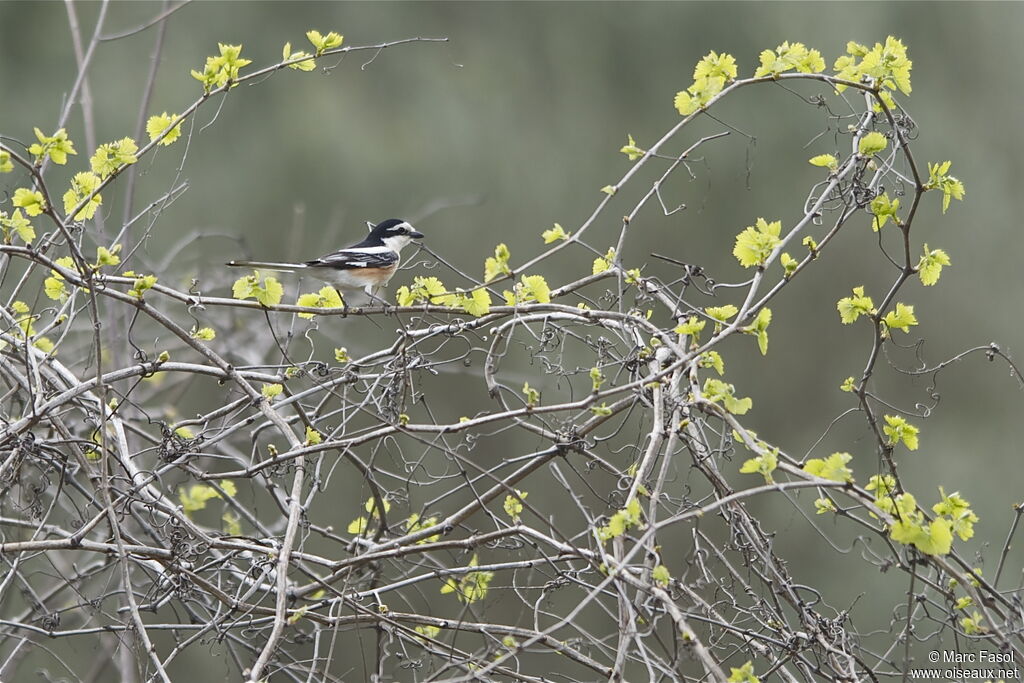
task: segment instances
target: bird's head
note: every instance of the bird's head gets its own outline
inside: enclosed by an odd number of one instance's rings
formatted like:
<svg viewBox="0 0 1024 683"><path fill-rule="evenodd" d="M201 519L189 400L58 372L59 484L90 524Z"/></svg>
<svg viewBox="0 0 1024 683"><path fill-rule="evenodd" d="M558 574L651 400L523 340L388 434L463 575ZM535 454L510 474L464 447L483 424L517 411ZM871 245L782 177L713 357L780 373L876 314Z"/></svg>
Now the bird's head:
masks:
<svg viewBox="0 0 1024 683"><path fill-rule="evenodd" d="M379 239L383 244L394 251L399 252L414 239L420 239L425 237L406 221L399 219L388 219L381 222L371 228L371 238Z"/></svg>

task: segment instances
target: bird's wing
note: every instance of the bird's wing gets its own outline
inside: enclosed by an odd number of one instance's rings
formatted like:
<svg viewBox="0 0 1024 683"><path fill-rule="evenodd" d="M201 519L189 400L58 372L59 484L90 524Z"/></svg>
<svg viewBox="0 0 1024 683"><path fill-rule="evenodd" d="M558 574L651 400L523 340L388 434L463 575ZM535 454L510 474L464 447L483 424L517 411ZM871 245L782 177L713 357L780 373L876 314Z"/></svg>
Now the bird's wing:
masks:
<svg viewBox="0 0 1024 683"><path fill-rule="evenodd" d="M399 254L385 247L372 247L368 248L343 249L311 261L306 262L306 266L317 267L326 267L340 269L384 268L395 265L399 259Z"/></svg>

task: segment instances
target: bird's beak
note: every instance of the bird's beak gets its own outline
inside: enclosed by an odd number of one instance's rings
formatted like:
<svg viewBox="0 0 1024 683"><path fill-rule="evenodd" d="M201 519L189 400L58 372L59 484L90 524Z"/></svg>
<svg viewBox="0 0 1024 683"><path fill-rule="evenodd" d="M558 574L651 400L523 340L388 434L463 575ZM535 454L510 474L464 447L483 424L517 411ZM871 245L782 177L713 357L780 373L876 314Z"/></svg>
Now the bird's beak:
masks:
<svg viewBox="0 0 1024 683"><path fill-rule="evenodd" d="M425 235L424 234L414 230L410 232L409 231L408 235L410 238L417 239L421 239L425 237Z"/></svg>

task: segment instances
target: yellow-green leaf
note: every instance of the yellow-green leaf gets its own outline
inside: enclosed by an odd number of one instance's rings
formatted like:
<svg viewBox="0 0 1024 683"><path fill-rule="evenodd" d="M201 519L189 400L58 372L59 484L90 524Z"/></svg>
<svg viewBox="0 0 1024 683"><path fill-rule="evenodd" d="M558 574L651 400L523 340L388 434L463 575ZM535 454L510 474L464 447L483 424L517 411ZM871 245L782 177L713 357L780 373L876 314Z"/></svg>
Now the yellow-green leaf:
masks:
<svg viewBox="0 0 1024 683"><path fill-rule="evenodd" d="M46 209L46 205L42 192L30 190L26 188L18 188L14 193L12 200L12 204L16 207L23 208L28 216L35 216L40 214Z"/></svg>
<svg viewBox="0 0 1024 683"><path fill-rule="evenodd" d="M803 469L810 474L822 478L840 482L853 482L852 470L845 466L852 459L852 455L848 453L836 452L825 459L813 458L808 460Z"/></svg>
<svg viewBox="0 0 1024 683"><path fill-rule="evenodd" d="M829 170L834 172L838 170L838 161L834 155L828 154L822 154L811 158L808 161L811 165L828 168Z"/></svg>
<svg viewBox="0 0 1024 683"><path fill-rule="evenodd" d="M181 122L175 123L180 118L173 114L169 115L166 111L159 115L154 115L149 118L146 125L146 130L151 142L157 139L166 131L170 128L171 129L165 136L161 138L158 144L164 146L170 145L180 137L181 131Z"/></svg>
<svg viewBox="0 0 1024 683"><path fill-rule="evenodd" d="M567 240L570 236L570 234L565 232L561 225L555 222L553 228L543 231L542 235L545 245L559 240Z"/></svg>
<svg viewBox="0 0 1024 683"><path fill-rule="evenodd" d="M888 145L888 141L882 133L873 131L864 135L859 142L858 146L858 150L861 155L868 156L873 156L885 150Z"/></svg>

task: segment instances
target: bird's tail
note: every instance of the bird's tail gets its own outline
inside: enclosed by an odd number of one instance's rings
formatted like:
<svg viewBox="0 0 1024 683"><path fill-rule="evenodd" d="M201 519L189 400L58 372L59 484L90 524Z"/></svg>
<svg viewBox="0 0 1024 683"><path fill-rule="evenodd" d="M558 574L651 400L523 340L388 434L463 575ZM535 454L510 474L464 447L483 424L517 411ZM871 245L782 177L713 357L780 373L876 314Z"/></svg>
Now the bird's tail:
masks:
<svg viewBox="0 0 1024 683"><path fill-rule="evenodd" d="M263 269L284 272L292 272L305 268L305 264L297 263L275 262L249 261L231 261L226 263L227 266Z"/></svg>

